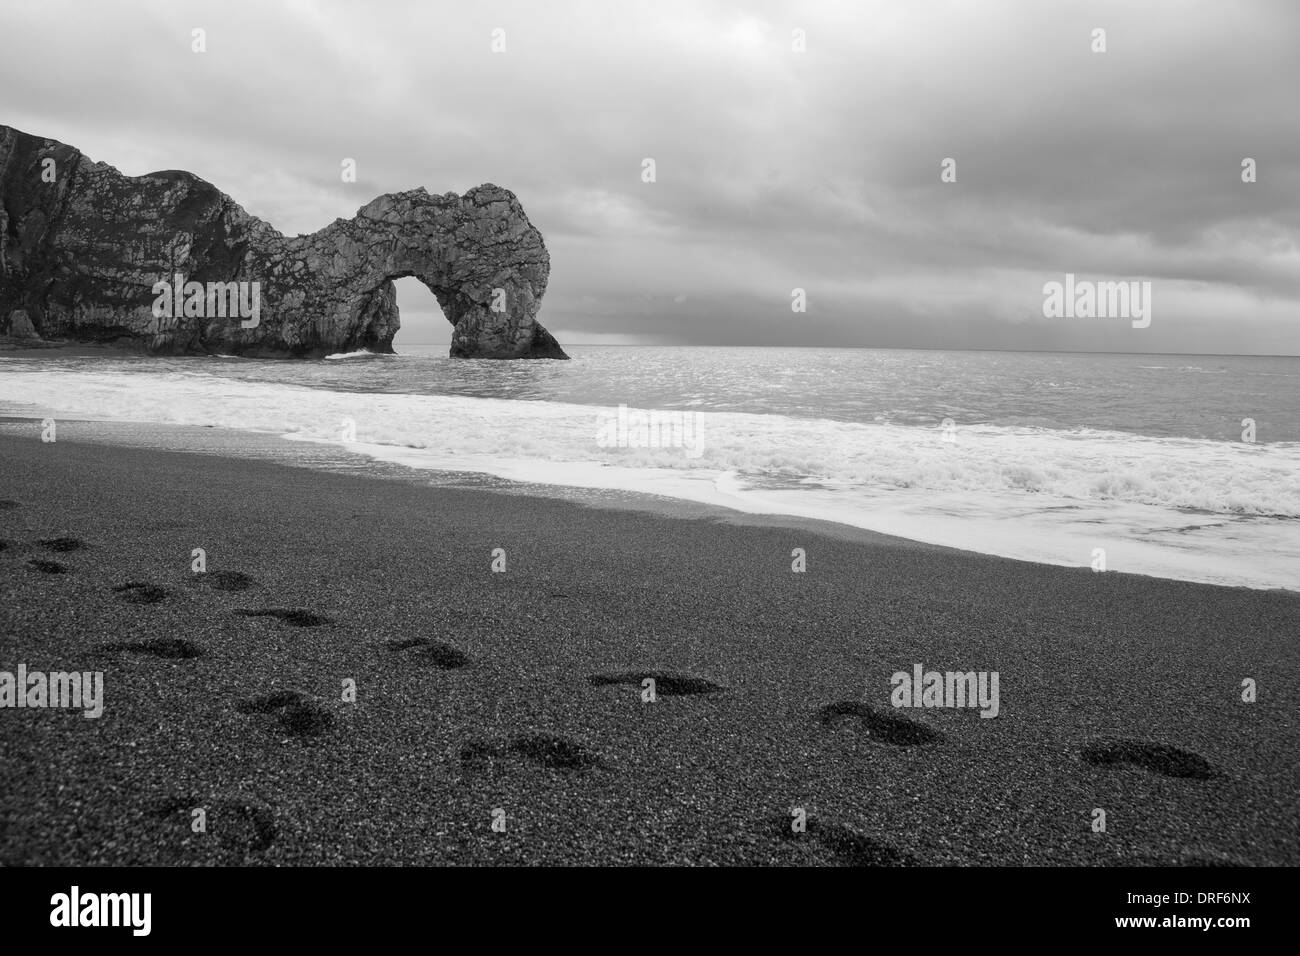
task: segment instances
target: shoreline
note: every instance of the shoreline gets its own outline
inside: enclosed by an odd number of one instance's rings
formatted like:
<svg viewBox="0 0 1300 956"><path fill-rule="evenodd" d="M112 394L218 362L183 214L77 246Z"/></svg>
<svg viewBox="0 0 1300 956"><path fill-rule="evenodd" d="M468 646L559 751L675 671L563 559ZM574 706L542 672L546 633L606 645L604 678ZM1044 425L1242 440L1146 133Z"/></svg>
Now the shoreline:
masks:
<svg viewBox="0 0 1300 956"><path fill-rule="evenodd" d="M0 669L103 671L105 712L99 720L48 709L0 709L0 760L15 768L0 799L0 863L458 864L1055 865L1295 865L1300 859L1300 821L1294 799L1300 602L1294 595L1038 565L886 539L854 542L808 530L593 508L542 497L371 478L246 459L81 442L72 429L55 444L0 433L0 584ZM893 709L890 675L915 667L1001 673L999 717L982 720L973 709ZM805 838L792 839L785 826L793 807L817 822ZM662 691L653 704L641 699L643 675L656 674ZM1259 682L1259 700L1243 704L1238 686L1246 675ZM206 807L209 833L191 833L188 813ZM192 548L206 549L207 575L191 572ZM807 572L791 572L792 548L807 549ZM1091 829L1096 807L1111 819L1104 835ZM494 548L506 550L506 573L491 571ZM62 552L40 542L67 538L82 545ZM340 698L342 680L356 681L356 701ZM505 810L506 832L491 830L495 809ZM64 564L65 574L34 569L40 561Z"/></svg>
<svg viewBox="0 0 1300 956"><path fill-rule="evenodd" d="M919 539L807 515L742 510L723 504L632 489L599 488L518 480L480 471L440 469L405 464L395 457L376 456L348 449L340 443L295 439L274 432L243 430L221 426L142 422L58 416L61 440L68 440L67 425L77 426L71 440L182 453L208 454L239 460L262 461L349 474L366 473L375 478L439 487L486 489L499 494L530 496L577 503L595 508L683 518L707 518L740 526L790 528L862 543L891 542L898 546L935 550L1048 567L1092 571L1088 566L1018 558ZM1300 588L1203 581L1138 572L1106 571L1156 581L1176 581L1204 586L1300 596ZM30 415L0 414L0 435L20 433L24 427L38 434L40 419Z"/></svg>
<svg viewBox="0 0 1300 956"><path fill-rule="evenodd" d="M219 426L185 425L58 416L59 440L173 453L209 455L239 461L256 461L341 474L357 474L383 481L397 481L421 487L449 487L567 502L599 510L626 511L670 518L715 520L740 526L799 529L847 541L865 543L889 542L896 546L952 552L1003 560L1017 560L806 516L742 511L722 505L628 489L604 489L520 481L483 472L421 468L353 451L337 443L290 439L272 432L247 431ZM0 437L39 434L39 418L0 413ZM178 447L173 441L179 435L186 443ZM77 426L77 430L69 434L68 425Z"/></svg>

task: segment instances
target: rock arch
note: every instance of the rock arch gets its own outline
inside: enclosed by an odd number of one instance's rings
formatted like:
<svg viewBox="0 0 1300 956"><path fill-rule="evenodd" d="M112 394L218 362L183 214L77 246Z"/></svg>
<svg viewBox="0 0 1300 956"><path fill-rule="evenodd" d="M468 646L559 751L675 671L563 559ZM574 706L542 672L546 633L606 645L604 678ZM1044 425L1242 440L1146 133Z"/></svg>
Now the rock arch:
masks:
<svg viewBox="0 0 1300 956"><path fill-rule="evenodd" d="M453 327L450 355L473 358L567 358L559 344L535 319L549 278L549 253L513 192L488 183L459 196L416 190L379 196L356 213L309 235L286 237L192 173L172 170L130 178L66 145L0 126L0 334L18 321L42 336L123 343L164 354L215 352L261 357L304 357L365 348L389 353L400 323L392 280L413 275L432 290ZM155 316L153 285L180 274L187 283L257 283L261 311L256 326L213 314ZM42 175L54 159L54 180Z"/></svg>

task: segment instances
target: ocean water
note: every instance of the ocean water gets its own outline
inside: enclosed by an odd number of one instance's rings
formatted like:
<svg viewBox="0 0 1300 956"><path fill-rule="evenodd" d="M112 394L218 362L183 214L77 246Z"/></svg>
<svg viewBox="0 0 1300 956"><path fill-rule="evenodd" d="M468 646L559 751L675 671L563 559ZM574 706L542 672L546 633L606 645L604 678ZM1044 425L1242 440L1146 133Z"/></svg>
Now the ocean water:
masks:
<svg viewBox="0 0 1300 956"><path fill-rule="evenodd" d="M968 550L1056 564L1090 567L1103 550L1106 568L1202 582L1300 590L1300 358L871 350L574 346L570 362L451 361L440 345L393 356L357 354L310 362L207 358L145 358L107 353L8 353L0 357L0 413L214 426L276 434L291 440L338 444L380 462L436 471L477 472L520 482L649 493L755 513L822 519Z"/></svg>

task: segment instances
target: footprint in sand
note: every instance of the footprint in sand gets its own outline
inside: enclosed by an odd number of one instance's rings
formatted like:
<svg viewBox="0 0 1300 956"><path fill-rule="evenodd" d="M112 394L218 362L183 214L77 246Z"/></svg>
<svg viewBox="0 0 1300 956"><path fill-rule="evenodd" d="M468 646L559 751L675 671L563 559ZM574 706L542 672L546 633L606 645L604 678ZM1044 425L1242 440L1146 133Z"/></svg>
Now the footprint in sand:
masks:
<svg viewBox="0 0 1300 956"><path fill-rule="evenodd" d="M250 589L257 582L251 577L241 572L220 570L209 572L193 574L190 579L192 583L203 584L222 591L241 591Z"/></svg>
<svg viewBox="0 0 1300 956"><path fill-rule="evenodd" d="M940 733L922 724L905 717L872 707L865 703L857 701L843 701L823 706L818 713L819 721L826 726L839 726L845 723L851 723L861 728L873 741L899 746L910 746L934 744L944 739Z"/></svg>
<svg viewBox="0 0 1300 956"><path fill-rule="evenodd" d="M166 596L168 592L165 588L144 582L128 582L111 589L118 593L125 602L133 604L153 604L161 602Z"/></svg>
<svg viewBox="0 0 1300 956"><path fill-rule="evenodd" d="M472 658L454 646L446 643L423 638L416 638L389 642L387 646L394 651L417 649L412 656L443 669L459 669L472 664Z"/></svg>
<svg viewBox="0 0 1300 956"><path fill-rule="evenodd" d="M334 623L332 619L304 609L282 608L271 608L267 609L238 609L233 613L248 617L273 617L285 623L298 627L314 627Z"/></svg>
<svg viewBox="0 0 1300 956"><path fill-rule="evenodd" d="M68 567L56 561L43 559L30 559L27 564L28 568L32 570L47 574L64 574L68 572Z"/></svg>
<svg viewBox="0 0 1300 956"><path fill-rule="evenodd" d="M88 546L82 539L70 537L57 537L39 540L40 546L48 550L63 553L85 550Z"/></svg>
<svg viewBox="0 0 1300 956"><path fill-rule="evenodd" d="M282 690L241 702L235 706L241 714L277 715L280 727L293 736L316 736L333 726L333 717L324 707L306 695L293 690Z"/></svg>
<svg viewBox="0 0 1300 956"><path fill-rule="evenodd" d="M685 696L716 693L727 689L703 678L685 674L653 670L595 674L588 678L590 683L597 686L612 685L633 685L640 688L646 678L655 680L655 695L676 696Z"/></svg>
<svg viewBox="0 0 1300 956"><path fill-rule="evenodd" d="M461 747L459 754L462 766L471 769L490 768L495 760L517 758L536 765L564 771L584 770L602 766L601 761L582 745L562 736L544 733L533 733L516 736L504 741L473 741Z"/></svg>
<svg viewBox="0 0 1300 956"><path fill-rule="evenodd" d="M1206 759L1197 754L1170 745L1127 739L1109 739L1089 743L1082 751L1082 760L1094 766L1108 766L1127 763L1167 777L1203 780L1213 779L1222 776Z"/></svg>
<svg viewBox="0 0 1300 956"><path fill-rule="evenodd" d="M920 863L911 855L841 824L827 823L810 814L806 819L806 832L795 832L793 828L794 817L790 815L778 815L762 822L760 828L765 833L788 842L806 844L818 858L815 862L832 865L878 867L916 866Z"/></svg>
<svg viewBox="0 0 1300 956"><path fill-rule="evenodd" d="M106 651L140 653L164 659L195 659L206 653L202 647L185 639L173 638L160 638L141 641L108 643L101 645L101 649Z"/></svg>
<svg viewBox="0 0 1300 956"><path fill-rule="evenodd" d="M158 802L149 814L157 819L169 821L184 827L185 841L192 843L194 839L191 828L194 810L202 808L206 814L204 836L215 839L222 849L239 855L264 853L274 842L277 835L273 810L263 802L247 799L225 799L205 800L192 796L175 796Z"/></svg>

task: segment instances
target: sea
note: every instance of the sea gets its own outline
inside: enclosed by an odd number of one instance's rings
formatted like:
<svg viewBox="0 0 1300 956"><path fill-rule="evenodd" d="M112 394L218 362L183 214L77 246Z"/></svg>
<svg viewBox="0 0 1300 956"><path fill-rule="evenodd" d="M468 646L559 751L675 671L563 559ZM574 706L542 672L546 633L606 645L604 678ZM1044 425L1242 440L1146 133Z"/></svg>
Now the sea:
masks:
<svg viewBox="0 0 1300 956"><path fill-rule="evenodd" d="M445 343L401 347L397 355L350 353L307 362L228 357L146 357L103 350L12 352L0 354L0 416L205 426L277 436L289 457L296 442L337 446L373 465L431 474L481 475L542 488L615 491L751 514L814 519L951 547L1031 561L1252 588L1300 590L1300 357L1263 357L741 347L566 346L573 360L503 361L449 359Z"/></svg>

